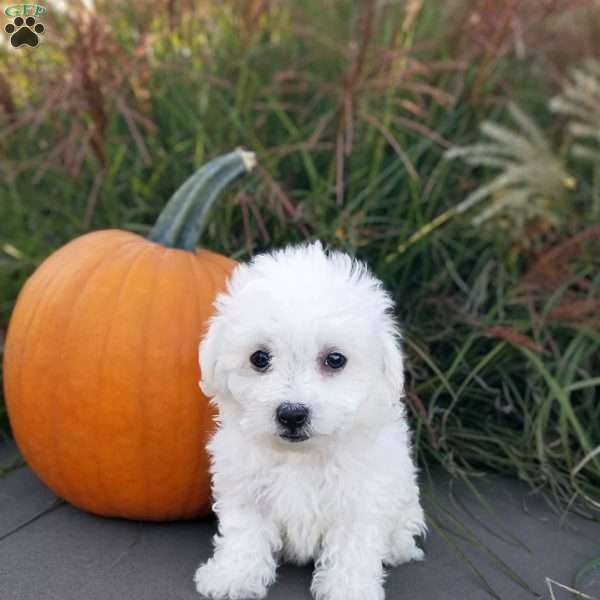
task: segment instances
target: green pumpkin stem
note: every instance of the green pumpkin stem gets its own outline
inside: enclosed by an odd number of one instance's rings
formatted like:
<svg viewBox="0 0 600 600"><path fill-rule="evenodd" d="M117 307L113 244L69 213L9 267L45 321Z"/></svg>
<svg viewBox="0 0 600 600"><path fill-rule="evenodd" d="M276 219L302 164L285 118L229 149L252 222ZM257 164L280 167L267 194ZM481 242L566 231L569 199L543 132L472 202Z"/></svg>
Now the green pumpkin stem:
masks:
<svg viewBox="0 0 600 600"><path fill-rule="evenodd" d="M186 180L170 199L160 214L147 239L168 247L194 251L206 224L209 211L219 195L229 183L240 176L252 170L256 163L256 158L253 152L236 149L234 152L218 157L204 165Z"/></svg>

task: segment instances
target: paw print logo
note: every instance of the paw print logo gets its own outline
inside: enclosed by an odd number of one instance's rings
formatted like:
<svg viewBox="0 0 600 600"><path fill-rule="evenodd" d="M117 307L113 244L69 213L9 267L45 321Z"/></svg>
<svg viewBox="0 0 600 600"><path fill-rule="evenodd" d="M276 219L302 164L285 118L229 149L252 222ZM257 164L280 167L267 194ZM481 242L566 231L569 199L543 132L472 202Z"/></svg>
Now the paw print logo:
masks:
<svg viewBox="0 0 600 600"><path fill-rule="evenodd" d="M19 16L10 23L5 26L5 32L11 34L10 41L12 46L16 48L23 45L27 45L34 47L38 45L39 41L39 35L43 34L45 30L44 25L37 23L35 18L29 15L25 20Z"/></svg>

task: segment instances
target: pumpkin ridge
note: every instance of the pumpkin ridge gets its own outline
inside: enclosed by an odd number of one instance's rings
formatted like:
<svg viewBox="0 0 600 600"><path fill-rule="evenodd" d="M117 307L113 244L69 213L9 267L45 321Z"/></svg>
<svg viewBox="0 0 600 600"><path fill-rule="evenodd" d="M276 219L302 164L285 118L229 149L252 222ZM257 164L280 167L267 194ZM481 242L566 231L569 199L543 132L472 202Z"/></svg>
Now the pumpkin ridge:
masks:
<svg viewBox="0 0 600 600"><path fill-rule="evenodd" d="M215 262L211 260L211 251L204 251L202 255L203 259L206 261L200 264L204 272L208 277L212 286L213 293L210 299L208 299L208 303L213 306L216 299L216 296L219 291L220 286L216 280L212 268L208 267Z"/></svg>
<svg viewBox="0 0 600 600"><path fill-rule="evenodd" d="M22 338L24 341L21 348L21 353L16 362L18 365L18 374L16 378L17 382L17 388L20 392L22 388L23 357L27 346L27 341L31 327L36 317L40 307L47 296L40 294L33 309L30 313ZM43 283L52 283L53 277L56 282L57 275L50 269L51 263L49 262L51 257L57 259L57 255L52 255L46 262L47 271L46 278L35 284L39 286ZM22 290L20 295L25 293L27 283ZM7 343L10 333L10 324L9 327L7 337Z"/></svg>
<svg viewBox="0 0 600 600"><path fill-rule="evenodd" d="M217 281L214 275L213 266L217 264L213 258L215 254L210 251L201 250L203 261L201 262L197 260L198 253L194 256L193 262L196 274L199 267L207 278L210 280L211 288L206 295L205 302L213 309L217 295L225 288L226 282L232 271L226 273L226 278L221 282ZM214 415L209 401L210 420L206 427L210 432L214 427ZM206 333L206 329L207 323L198 340L198 346L201 340ZM212 496L209 496L209 500L208 509L211 510L212 504ZM209 489L210 491L210 481L211 477L210 472L208 473ZM201 281L205 278L201 277L197 280ZM196 293L199 291L196 285Z"/></svg>
<svg viewBox="0 0 600 600"><path fill-rule="evenodd" d="M62 337L62 343L58 345L62 350L65 346L65 343L71 333L70 323L72 322L72 316L76 311L76 307L94 279L99 275L107 264L112 264L115 259L115 255L108 253L103 255L101 259L86 276L86 281L73 297L68 313L71 317L64 327ZM57 387L56 396L57 401L54 416L54 421L52 429L55 448L58 448L57 439L57 424L63 403L59 400L64 397L65 376L58 378L60 382ZM81 494L77 483L74 488L72 481L69 478L64 476L64 468L62 465L62 453L57 451L57 457L56 461L62 478L66 483L71 496L77 499ZM126 247L133 245L141 245L141 250L144 249L143 242L143 238L129 241L118 246L117 255ZM58 361L62 370L66 365L66 361L64 357ZM101 477L98 482L105 491ZM63 356L60 351L59 357Z"/></svg>
<svg viewBox="0 0 600 600"><path fill-rule="evenodd" d="M49 299L50 291L54 292L61 287L57 283L63 283L65 278L70 274L68 272L51 270L49 273L49 289L47 289L45 294L40 294L40 298L35 307L29 320L23 339L23 344L18 362L19 368L17 379L17 388L21 397L23 396L23 365L26 363L24 359L30 346L29 338L30 330L45 300ZM102 256L98 261L93 264L92 274L106 261L107 256ZM64 477L64 471L60 463L60 458L56 459L56 470L62 479L66 481ZM55 426L51 427L54 448L57 448L56 440L57 440ZM103 245L103 240L100 241L91 248L95 249Z"/></svg>
<svg viewBox="0 0 600 600"><path fill-rule="evenodd" d="M23 367L25 363L23 359L26 356L29 345L28 343L30 330L34 322L39 310L47 296L40 295L33 310L29 316L22 339L20 356L16 362L18 369L16 377L14 378L15 382L16 392L15 396L18 396L20 404L23 402L23 373L25 369ZM60 277L53 278L53 272L49 270L46 280L50 285L50 289L54 289L56 285L56 281L61 281ZM9 382L8 376L5 381L5 391L8 398L9 396L8 390ZM10 417L11 412L11 403L7 403L7 410ZM10 326L6 342L9 343L10 339ZM6 362L8 359L8 354L6 354L4 367L6 371ZM21 452L25 455L24 449L20 448Z"/></svg>
<svg viewBox="0 0 600 600"><path fill-rule="evenodd" d="M187 484L187 492L180 505L179 513L181 517L187 517L190 513L188 507L192 505L197 481L197 473L200 471L203 448L198 448L198 451L194 453L192 466L190 468L190 478ZM179 398L183 398L187 391L186 380L182 376L186 362L186 357L183 353L186 349L182 345L179 350L179 357L177 363L177 370L179 379L177 392ZM185 278L190 289L190 295L194 297L195 310L196 314L200 315L202 310L195 283L196 279L189 276ZM194 254L187 252L187 262L192 264L191 272L195 273L194 266L195 259ZM183 334L187 325L185 321L181 318L179 327L179 331ZM180 402L181 409L180 414L183 412L184 402ZM196 401L200 402L201 398L197 397ZM198 394L198 389L195 385L196 394ZM182 340L185 336L181 335Z"/></svg>
<svg viewBox="0 0 600 600"><path fill-rule="evenodd" d="M98 398L102 396L101 392L105 378L103 376L106 370L106 350L110 337L113 332L113 327L115 320L111 318L110 324L105 333L102 343L100 356L101 356L98 372L99 379L97 387ZM124 287L137 263L146 252L153 247L152 245L142 244L138 253L135 255L124 276L119 287L119 291L112 309L113 314L116 313L118 306L122 299ZM99 473L98 483L105 493L104 497L106 504L114 507L115 503L111 496L109 491L112 487L105 485L106 479L110 480L110 472L108 475L102 471L99 459L97 462ZM115 515L121 511L115 510Z"/></svg>
<svg viewBox="0 0 600 600"><path fill-rule="evenodd" d="M151 285L148 286L149 291L148 296L150 300L145 308L146 313L145 318L146 326L142 331L141 351L142 374L148 371L144 367L148 364L147 353L149 346L149 333L153 332L150 320L153 315L155 305L156 291L160 277L162 263L171 256L171 249L163 246L159 260L153 258L154 271ZM146 395L146 378L142 377L140 383L137 387L136 399L141 421L146 422L146 415L144 398ZM142 468L143 474L142 476L144 485L143 504L143 508L144 514L150 514L149 493L150 488L152 487L148 470ZM140 428L139 442L138 442L140 453L143 458L142 463L147 465L151 462L148 457L147 444L144 430Z"/></svg>
<svg viewBox="0 0 600 600"><path fill-rule="evenodd" d="M27 341L31 327L36 317L40 307L47 296L41 295L37 298L36 304L30 314L22 336L23 342L20 349L21 351L20 355L16 361L18 365L18 373L16 377L18 393L20 397L22 388L23 358L27 348ZM45 279L40 282L46 285L52 283L54 274L49 268ZM10 333L10 325L7 336L7 343Z"/></svg>
<svg viewBox="0 0 600 600"><path fill-rule="evenodd" d="M197 276L198 270L196 255L189 253L188 255L194 274L196 275L192 281L192 292L195 298L196 308L200 314L202 311L202 303L198 291L198 287L195 282L201 280L201 278ZM191 507L194 500L194 490L192 485L190 485L188 493L183 504L186 515L191 513ZM192 474L197 472L200 468L202 455L199 451L194 460L194 467L192 471ZM197 341L197 345L198 347L204 332L201 332ZM200 385L198 381L196 385Z"/></svg>

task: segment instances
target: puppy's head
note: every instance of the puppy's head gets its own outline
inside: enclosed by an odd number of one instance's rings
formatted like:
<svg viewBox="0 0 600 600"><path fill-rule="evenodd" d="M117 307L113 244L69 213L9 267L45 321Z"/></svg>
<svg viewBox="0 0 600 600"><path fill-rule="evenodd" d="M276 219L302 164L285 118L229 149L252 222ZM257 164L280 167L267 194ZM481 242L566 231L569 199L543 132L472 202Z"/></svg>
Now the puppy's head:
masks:
<svg viewBox="0 0 600 600"><path fill-rule="evenodd" d="M392 300L363 264L339 252L325 252L320 243L289 248L257 257L251 263L237 267L229 281L227 290L215 301L216 313L200 346L201 386L206 395L211 396L219 408L219 420L224 424L235 421L244 435L256 436L283 444L314 442L356 429L377 427L396 416L403 389L403 363L397 331L391 314Z"/></svg>

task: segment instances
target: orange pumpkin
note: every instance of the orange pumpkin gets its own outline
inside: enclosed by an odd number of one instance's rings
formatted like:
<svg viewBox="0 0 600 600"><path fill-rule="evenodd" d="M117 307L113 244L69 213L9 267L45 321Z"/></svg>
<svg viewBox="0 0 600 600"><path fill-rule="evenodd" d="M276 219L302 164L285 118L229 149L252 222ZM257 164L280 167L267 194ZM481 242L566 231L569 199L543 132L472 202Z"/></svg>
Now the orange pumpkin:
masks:
<svg viewBox="0 0 600 600"><path fill-rule="evenodd" d="M58 495L78 507L102 515L147 520L187 519L210 512L209 472L205 443L213 428L213 410L198 388L197 348L214 300L236 263L224 256L195 248L207 212L220 191L233 179L252 168L255 155L240 150L209 162L182 186L165 208L148 239L122 230L97 231L80 237L62 247L41 264L22 289L9 324L4 365L6 403L12 429L20 451L36 474Z"/></svg>

